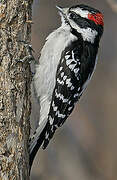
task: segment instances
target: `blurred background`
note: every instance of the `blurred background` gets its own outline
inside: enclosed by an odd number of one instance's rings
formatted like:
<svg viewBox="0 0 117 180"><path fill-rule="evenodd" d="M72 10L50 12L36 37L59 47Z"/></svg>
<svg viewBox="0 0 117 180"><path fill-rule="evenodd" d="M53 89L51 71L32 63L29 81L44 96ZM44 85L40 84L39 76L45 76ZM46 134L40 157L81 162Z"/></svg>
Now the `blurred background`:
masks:
<svg viewBox="0 0 117 180"><path fill-rule="evenodd" d="M60 26L60 18L55 5L66 7L77 4L83 3L94 7L102 11L104 15L105 27L104 34L100 44L99 57L96 71L87 89L72 114L64 125L56 134L46 150L40 150L37 155L34 162L31 175L31 180L101 180L117 180L117 6L116 1L112 0L49 0L35 0L33 4L33 20L34 24L32 26L32 42L33 48L36 52L36 56L38 56L48 34L58 27ZM36 123L39 117L39 107L35 99L32 94L32 110L31 121L33 130L35 129Z"/></svg>

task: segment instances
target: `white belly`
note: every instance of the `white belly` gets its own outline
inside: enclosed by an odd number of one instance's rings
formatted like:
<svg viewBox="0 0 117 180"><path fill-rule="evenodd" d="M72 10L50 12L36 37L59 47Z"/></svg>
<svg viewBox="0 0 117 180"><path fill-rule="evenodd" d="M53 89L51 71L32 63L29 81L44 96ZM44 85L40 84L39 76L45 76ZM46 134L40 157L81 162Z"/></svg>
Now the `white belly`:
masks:
<svg viewBox="0 0 117 180"><path fill-rule="evenodd" d="M63 28L59 28L48 36L47 40L41 52L41 56L39 62L40 63L36 68L36 73L34 79L34 83L37 96L41 98L47 98L50 102L51 100L52 95L55 85L56 75L57 67L59 63L61 56L62 51L64 50L66 46L67 46L73 41L77 38L71 34L69 30L64 30Z"/></svg>

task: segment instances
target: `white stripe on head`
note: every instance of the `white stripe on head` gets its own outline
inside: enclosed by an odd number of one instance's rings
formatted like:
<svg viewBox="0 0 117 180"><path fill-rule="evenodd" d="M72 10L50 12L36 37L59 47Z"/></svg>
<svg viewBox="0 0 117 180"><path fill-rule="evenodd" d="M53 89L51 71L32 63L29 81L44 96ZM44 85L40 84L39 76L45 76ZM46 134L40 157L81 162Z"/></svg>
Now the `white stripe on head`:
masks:
<svg viewBox="0 0 117 180"><path fill-rule="evenodd" d="M70 10L72 11L84 18L85 18L89 19L88 18L89 11L85 10L83 10L80 8L75 8Z"/></svg>

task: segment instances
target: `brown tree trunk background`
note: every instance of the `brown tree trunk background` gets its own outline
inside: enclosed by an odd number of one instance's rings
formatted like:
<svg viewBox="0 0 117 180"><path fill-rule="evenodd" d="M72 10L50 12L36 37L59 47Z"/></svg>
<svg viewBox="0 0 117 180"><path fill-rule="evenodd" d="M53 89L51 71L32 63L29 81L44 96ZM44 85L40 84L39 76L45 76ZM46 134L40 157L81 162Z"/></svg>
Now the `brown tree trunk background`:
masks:
<svg viewBox="0 0 117 180"><path fill-rule="evenodd" d="M19 41L24 41L30 43L31 39L31 23L32 14L31 10L32 0L4 0L1 2L0 0L0 180L21 180L21 179L25 180L29 179L29 167L28 163L29 159L28 154L28 142L30 131L30 126L29 119L31 107L30 100L30 91L31 75L30 66L27 61L23 63L18 61L29 55L27 53L27 49L24 43Z"/></svg>

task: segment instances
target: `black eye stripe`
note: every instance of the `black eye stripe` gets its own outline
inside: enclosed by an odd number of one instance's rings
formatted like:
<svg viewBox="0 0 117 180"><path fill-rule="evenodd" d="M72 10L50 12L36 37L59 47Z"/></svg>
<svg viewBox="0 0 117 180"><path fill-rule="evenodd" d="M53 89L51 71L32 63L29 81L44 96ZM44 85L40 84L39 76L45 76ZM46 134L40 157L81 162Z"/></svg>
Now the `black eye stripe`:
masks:
<svg viewBox="0 0 117 180"><path fill-rule="evenodd" d="M70 11L69 14L70 12L70 17L74 19L77 18L82 17L80 15L75 13L76 12Z"/></svg>
<svg viewBox="0 0 117 180"><path fill-rule="evenodd" d="M97 28L94 22L89 20L89 19L83 17L78 14L77 14L73 11L69 11L69 18L73 20L80 28L88 28L88 27L94 30L97 30ZM92 25L93 23L93 27Z"/></svg>
<svg viewBox="0 0 117 180"><path fill-rule="evenodd" d="M70 13L70 19L72 19L76 24L81 25L83 23L83 25L84 27L84 24L87 26L90 26L90 21L86 18L83 17L78 14L77 14L73 11L68 12ZM86 25L86 24L87 24L88 25ZM81 27L82 27L82 26L81 26Z"/></svg>

